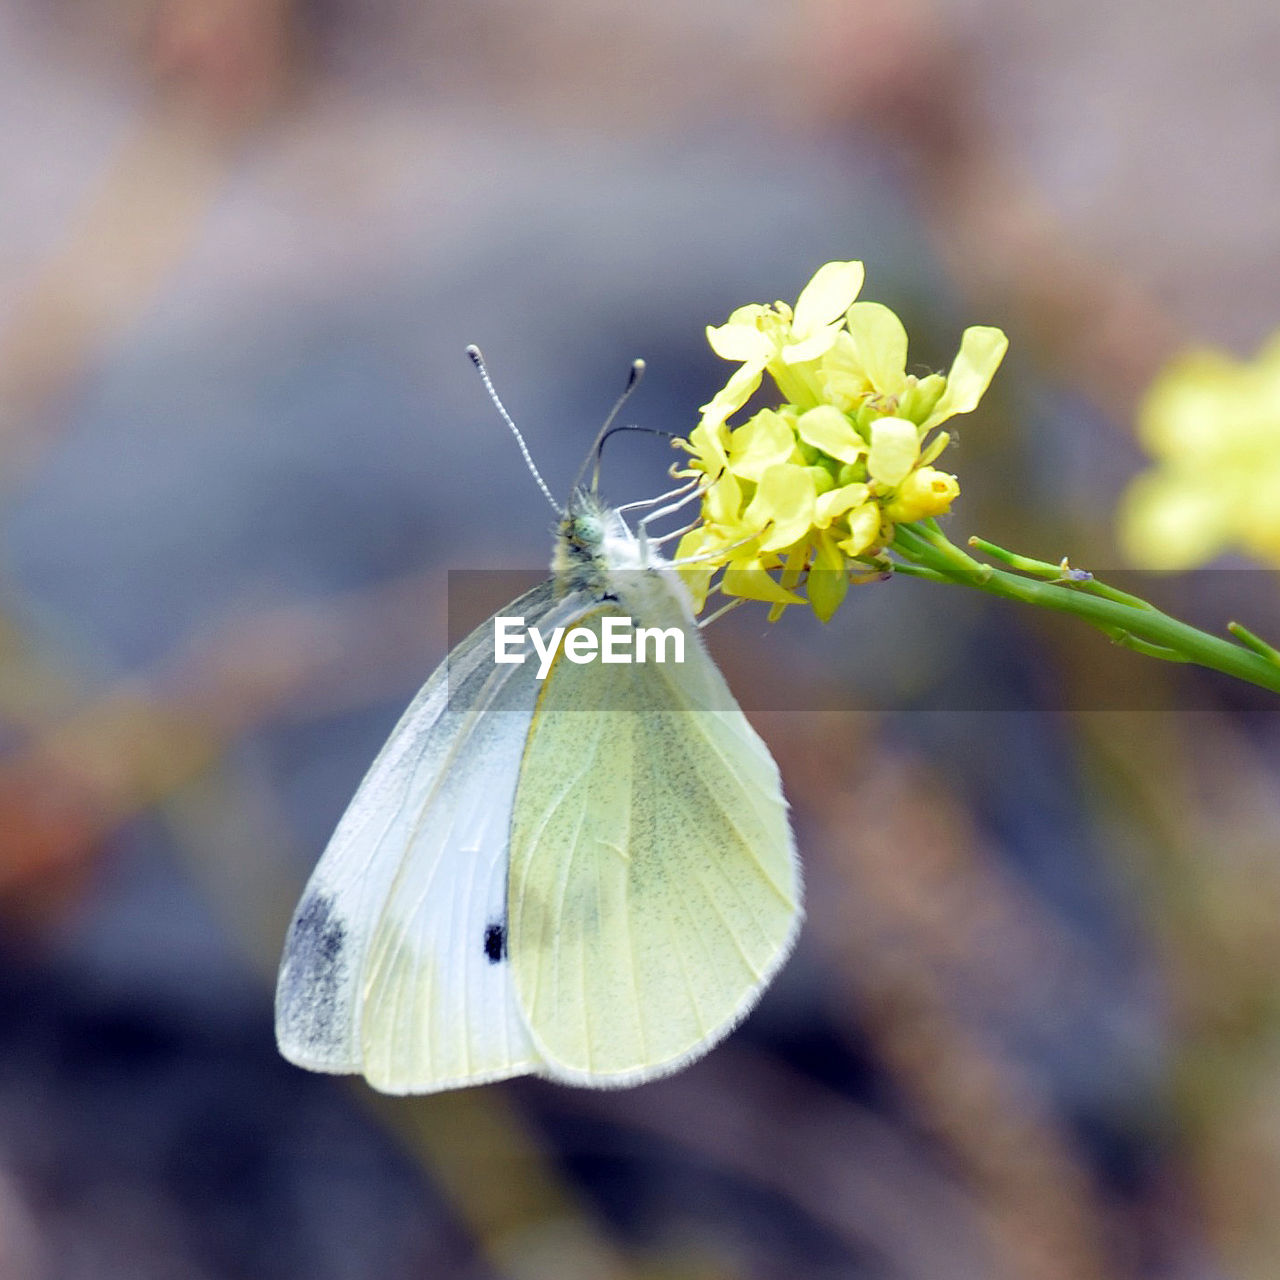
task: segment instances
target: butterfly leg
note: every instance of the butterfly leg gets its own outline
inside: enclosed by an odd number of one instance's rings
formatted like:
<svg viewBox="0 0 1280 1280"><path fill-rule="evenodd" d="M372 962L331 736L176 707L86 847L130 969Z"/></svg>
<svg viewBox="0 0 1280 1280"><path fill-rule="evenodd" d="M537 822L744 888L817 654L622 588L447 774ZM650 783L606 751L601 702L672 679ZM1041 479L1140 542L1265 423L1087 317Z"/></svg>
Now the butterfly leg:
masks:
<svg viewBox="0 0 1280 1280"><path fill-rule="evenodd" d="M700 522L700 518L659 537L649 540L649 545L653 547L660 547L681 537L695 528Z"/></svg>
<svg viewBox="0 0 1280 1280"><path fill-rule="evenodd" d="M700 484L696 484L676 500L649 513L638 522L638 538L643 556L647 556L649 545L648 526L654 521L664 518L685 507L690 503L701 498L703 490Z"/></svg>
<svg viewBox="0 0 1280 1280"><path fill-rule="evenodd" d="M688 482L655 497L626 504L615 509L620 514L629 511L652 507L665 503L697 489L703 477L699 476Z"/></svg>

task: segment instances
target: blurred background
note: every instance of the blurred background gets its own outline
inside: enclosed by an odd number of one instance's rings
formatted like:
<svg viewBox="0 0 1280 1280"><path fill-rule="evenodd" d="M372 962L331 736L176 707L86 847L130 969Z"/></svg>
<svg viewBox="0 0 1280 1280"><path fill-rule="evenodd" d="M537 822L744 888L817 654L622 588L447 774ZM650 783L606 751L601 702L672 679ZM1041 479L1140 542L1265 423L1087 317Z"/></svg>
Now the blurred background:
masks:
<svg viewBox="0 0 1280 1280"><path fill-rule="evenodd" d="M797 953L742 1030L687 1072L633 1091L598 1093L527 1081L407 1101L294 1069L275 1055L270 1004L279 949L296 895L368 762L445 647L447 569L540 567L550 553L549 516L462 351L476 341L552 488L563 492L635 355L650 366L628 418L683 433L729 370L706 349L702 328L745 302L791 298L824 260L864 258L868 296L895 306L913 334L912 368L946 368L965 323L1004 326L1012 354L948 460L965 489L948 529L1099 570L1117 566L1111 511L1141 459L1131 427L1141 389L1181 344L1210 341L1248 355L1280 321L1280 131L1276 131L1280 14L1272 3L1019 5L1010 0L851 0L410 4L405 0L7 0L0 21L0 1280L397 1280L720 1280L802 1276L830 1280L1267 1280L1280 1272L1280 730L1265 705L1131 654L1096 688L1107 644L1078 625L908 582L867 588L827 626L742 610L710 633L712 647L780 762L806 867L810 915ZM1277 634L1275 581L1241 564L1195 576L1206 625L1222 626L1228 583L1262 634ZM671 457L652 435L613 442L603 484L615 502L653 494Z"/></svg>

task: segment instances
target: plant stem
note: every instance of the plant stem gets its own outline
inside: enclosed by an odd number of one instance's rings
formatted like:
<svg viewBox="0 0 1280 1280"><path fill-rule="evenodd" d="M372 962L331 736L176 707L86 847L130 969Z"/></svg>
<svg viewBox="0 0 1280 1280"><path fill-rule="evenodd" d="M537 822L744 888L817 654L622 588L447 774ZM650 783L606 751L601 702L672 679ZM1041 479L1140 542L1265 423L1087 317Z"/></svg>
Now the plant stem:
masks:
<svg viewBox="0 0 1280 1280"><path fill-rule="evenodd" d="M1001 568L978 562L947 539L935 521L897 526L892 549L899 557L894 569L908 574L968 586L1002 598L1072 614L1108 635L1116 643L1162 660L1188 662L1216 670L1280 694L1280 652L1234 622L1229 629L1240 643L1210 634L1175 619L1137 597L1109 588L1090 577L1071 576L1063 567L1018 556L974 538L970 543L1012 568Z"/></svg>
<svg viewBox="0 0 1280 1280"><path fill-rule="evenodd" d="M1228 631L1244 645L1260 655L1280 669L1280 651L1259 637L1240 623L1232 621L1228 623Z"/></svg>

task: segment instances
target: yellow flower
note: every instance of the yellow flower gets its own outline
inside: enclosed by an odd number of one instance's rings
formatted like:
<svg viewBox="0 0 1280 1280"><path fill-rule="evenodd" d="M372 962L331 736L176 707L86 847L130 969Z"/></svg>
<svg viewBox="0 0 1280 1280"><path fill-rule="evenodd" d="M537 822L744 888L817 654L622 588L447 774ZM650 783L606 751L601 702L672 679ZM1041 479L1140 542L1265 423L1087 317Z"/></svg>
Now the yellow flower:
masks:
<svg viewBox="0 0 1280 1280"><path fill-rule="evenodd" d="M832 405L826 404L815 407L799 416L795 423L795 432L801 440L827 456L848 464L856 463L869 453L869 444L854 428L848 416Z"/></svg>
<svg viewBox="0 0 1280 1280"><path fill-rule="evenodd" d="M1130 558L1150 568L1181 569L1205 563L1226 550L1237 549L1274 564L1280 564L1280 333L1275 334L1252 361L1241 362L1213 350L1193 350L1172 362L1151 385L1139 412L1139 436L1156 461L1152 469L1137 477L1121 502L1120 537Z"/></svg>
<svg viewBox="0 0 1280 1280"><path fill-rule="evenodd" d="M894 525L943 514L960 491L957 479L931 466L950 440L939 424L977 406L1004 354L1008 341L998 328L967 328L948 376L907 374L907 334L896 314L880 303L856 300L864 278L861 262L830 262L817 271L792 308L783 302L741 307L723 324L706 330L714 351L740 366L707 406L685 446L691 458L683 473L702 481L702 518L683 538L675 554L700 609L713 585L724 595L769 601L772 619L790 604L809 604L824 622L836 611L852 581L865 580L869 568L893 537ZM754 394L767 372L784 399L776 409L762 409L735 428L727 422Z"/></svg>
<svg viewBox="0 0 1280 1280"><path fill-rule="evenodd" d="M744 527L756 530L760 551L775 552L784 549L799 540L813 523L817 495L815 481L807 468L789 463L783 463L771 467L763 473L752 497L743 513Z"/></svg>
<svg viewBox="0 0 1280 1280"><path fill-rule="evenodd" d="M763 474L773 466L788 462L798 454L795 429L781 414L770 410L761 410L746 423L729 434L727 450L727 465L735 477L753 482L759 482Z"/></svg>
<svg viewBox="0 0 1280 1280"><path fill-rule="evenodd" d="M1007 349L1008 339L1000 329L975 325L964 330L959 351L946 378L933 373L921 379L906 373L908 338L900 319L886 305L864 300L850 306L846 315L847 330L831 347L818 374L828 400L851 413L869 401L885 412L916 422L923 436L951 417L974 410L986 390Z"/></svg>
<svg viewBox="0 0 1280 1280"><path fill-rule="evenodd" d="M707 326L707 339L716 354L727 360L741 362L741 367L703 410L703 421L722 422L743 407L759 386L766 368L779 384L790 384L785 394L795 393L815 404L818 397L807 387L802 373L792 374L792 367L818 358L828 350L839 334L844 315L860 290L864 274L862 262L827 262L815 275L799 296L794 310L782 301L770 306L751 304L735 310L723 326Z"/></svg>
<svg viewBox="0 0 1280 1280"><path fill-rule="evenodd" d="M895 522L906 523L939 515L948 511L951 503L959 494L959 484L956 477L929 467L921 467L912 472L904 481L892 499L885 506L885 515Z"/></svg>

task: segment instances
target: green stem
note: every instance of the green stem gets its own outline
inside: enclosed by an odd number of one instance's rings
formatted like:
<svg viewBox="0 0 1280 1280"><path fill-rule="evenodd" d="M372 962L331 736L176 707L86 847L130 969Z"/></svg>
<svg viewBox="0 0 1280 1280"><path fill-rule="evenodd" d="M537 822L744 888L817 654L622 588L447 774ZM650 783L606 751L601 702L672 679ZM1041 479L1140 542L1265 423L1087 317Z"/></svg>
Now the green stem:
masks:
<svg viewBox="0 0 1280 1280"><path fill-rule="evenodd" d="M971 543L1009 566L1021 561L1018 571L981 564L949 542L938 526L918 524L897 527L892 549L900 558L895 571L977 589L992 595L1074 615L1108 635L1115 642L1150 656L1172 661L1191 662L1280 693L1280 652L1235 623L1229 628L1243 643L1211 635L1169 616L1138 598L1095 582L1065 578L1062 567L1018 557L977 539ZM1046 581L1046 570L1051 570L1059 576Z"/></svg>
<svg viewBox="0 0 1280 1280"><path fill-rule="evenodd" d="M1228 622L1228 631L1247 647L1280 668L1280 651L1237 622Z"/></svg>
<svg viewBox="0 0 1280 1280"><path fill-rule="evenodd" d="M986 577L995 571L990 566L982 565L946 539L936 527L931 530L921 523L896 526L893 550L919 565L928 565L944 573L957 573Z"/></svg>
<svg viewBox="0 0 1280 1280"><path fill-rule="evenodd" d="M968 538L968 545L1020 572L1144 609L1153 608L1148 602L1099 581L1087 572L1071 569L1065 560L1057 565L1013 553L977 536Z"/></svg>
<svg viewBox="0 0 1280 1280"><path fill-rule="evenodd" d="M1150 657L1172 662L1186 662L1191 661L1183 653L1165 646L1153 644L1124 631L1106 631L1115 644Z"/></svg>
<svg viewBox="0 0 1280 1280"><path fill-rule="evenodd" d="M893 572L906 576L921 578L927 580L941 582L953 581L949 576L927 567L909 562L894 563Z"/></svg>

